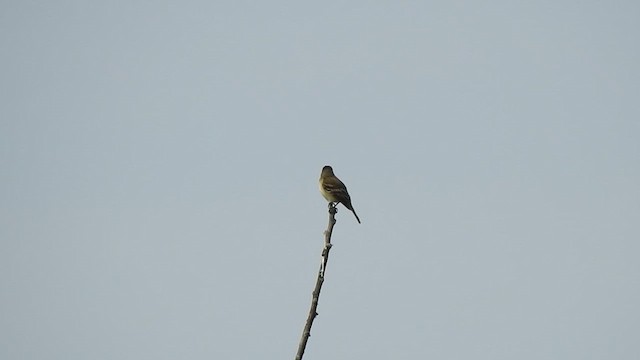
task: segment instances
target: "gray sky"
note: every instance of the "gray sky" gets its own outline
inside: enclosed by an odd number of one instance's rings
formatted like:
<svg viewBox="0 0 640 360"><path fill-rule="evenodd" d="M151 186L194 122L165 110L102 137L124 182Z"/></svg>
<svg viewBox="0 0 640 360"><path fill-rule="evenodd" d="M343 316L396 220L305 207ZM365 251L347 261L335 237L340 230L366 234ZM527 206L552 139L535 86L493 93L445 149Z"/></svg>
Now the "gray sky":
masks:
<svg viewBox="0 0 640 360"><path fill-rule="evenodd" d="M0 359L293 359L308 309L327 220L326 204L316 188L321 167L329 163L348 186L362 226L343 208L339 210L327 278L305 359L638 359L640 355L640 98L640 4L630 1L292 2L193 1L161 2L3 1L0 11Z"/></svg>

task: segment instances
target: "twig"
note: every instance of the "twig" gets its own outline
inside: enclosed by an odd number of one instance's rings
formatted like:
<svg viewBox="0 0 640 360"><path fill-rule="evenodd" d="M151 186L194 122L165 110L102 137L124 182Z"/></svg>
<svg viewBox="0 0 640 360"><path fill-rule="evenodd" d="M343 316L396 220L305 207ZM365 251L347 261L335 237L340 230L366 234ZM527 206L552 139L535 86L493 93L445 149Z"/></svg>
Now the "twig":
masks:
<svg viewBox="0 0 640 360"><path fill-rule="evenodd" d="M303 330L295 360L302 360L303 355L306 347L307 342L311 334L311 329L314 319L318 315L317 310L319 298L324 279L330 250L332 246L331 239L333 228L336 222L335 215L337 211L336 207L333 203L329 203L329 221L327 229L324 233L325 238L320 267L317 278L316 284L312 294L312 300L310 309L306 323Z"/></svg>

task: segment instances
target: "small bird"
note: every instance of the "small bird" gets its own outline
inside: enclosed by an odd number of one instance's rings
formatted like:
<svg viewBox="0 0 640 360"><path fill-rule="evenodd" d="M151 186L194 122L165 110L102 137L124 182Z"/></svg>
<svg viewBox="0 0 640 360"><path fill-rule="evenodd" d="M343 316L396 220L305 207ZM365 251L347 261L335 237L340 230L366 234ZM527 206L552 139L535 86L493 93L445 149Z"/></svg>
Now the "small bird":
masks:
<svg viewBox="0 0 640 360"><path fill-rule="evenodd" d="M335 176L331 166L324 166L320 175L319 184L320 191L324 198L331 203L337 205L337 203L341 203L354 214L358 222L361 223L359 218L352 205L351 200L346 187L342 181Z"/></svg>

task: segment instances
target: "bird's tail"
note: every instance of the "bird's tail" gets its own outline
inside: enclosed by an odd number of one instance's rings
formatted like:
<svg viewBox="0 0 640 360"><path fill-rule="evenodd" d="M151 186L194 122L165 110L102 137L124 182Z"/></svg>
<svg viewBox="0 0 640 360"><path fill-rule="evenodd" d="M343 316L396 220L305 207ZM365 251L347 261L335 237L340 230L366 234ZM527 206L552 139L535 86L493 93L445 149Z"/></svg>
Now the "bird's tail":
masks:
<svg viewBox="0 0 640 360"><path fill-rule="evenodd" d="M353 213L357 220L360 225L361 223L361 222L358 216L353 208L351 209L350 209Z"/></svg>

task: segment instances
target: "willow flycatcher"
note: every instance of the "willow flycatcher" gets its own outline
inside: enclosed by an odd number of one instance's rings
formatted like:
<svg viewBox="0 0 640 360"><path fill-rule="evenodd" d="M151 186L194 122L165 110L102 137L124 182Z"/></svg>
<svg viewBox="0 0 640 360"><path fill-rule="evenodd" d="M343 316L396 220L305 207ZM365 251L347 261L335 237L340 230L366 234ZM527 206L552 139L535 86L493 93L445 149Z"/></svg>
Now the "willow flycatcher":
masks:
<svg viewBox="0 0 640 360"><path fill-rule="evenodd" d="M351 200L346 187L342 181L335 176L331 166L324 166L320 175L319 184L320 191L324 198L331 203L337 205L337 203L341 203L354 214L358 222L361 223L359 218L352 205Z"/></svg>

